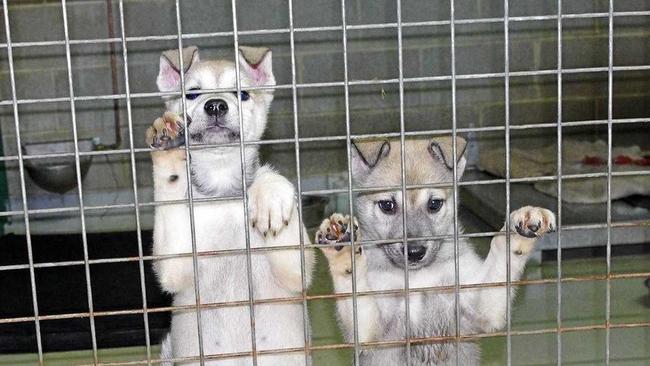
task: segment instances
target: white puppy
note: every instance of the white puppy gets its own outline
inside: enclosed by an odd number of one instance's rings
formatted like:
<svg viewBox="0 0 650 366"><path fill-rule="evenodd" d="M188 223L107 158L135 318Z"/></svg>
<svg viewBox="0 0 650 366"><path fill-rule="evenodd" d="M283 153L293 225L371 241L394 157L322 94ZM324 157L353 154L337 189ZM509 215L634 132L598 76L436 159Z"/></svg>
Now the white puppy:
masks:
<svg viewBox="0 0 650 366"><path fill-rule="evenodd" d="M240 302L236 305L214 306L201 309L201 325L204 355L252 351L251 323L248 303L249 295L245 231L247 226L250 231L250 246L254 248L290 245L298 245L301 229L306 244L310 244L303 227L299 225L294 187L289 181L258 160L258 145L247 145L244 151L250 222L245 222L243 200L237 199L193 203L196 251L203 254L198 257L198 278L195 278L192 255L155 261L155 269L162 288L173 295L174 306L187 306L187 310L173 311L170 334L163 343L162 358L196 357L200 354L196 312L195 281L199 284L201 304ZM236 71L234 63L222 60L200 61L197 47L183 49L182 55L173 50L162 53L157 81L160 92L180 91L180 75L179 58L183 56L187 120L181 119L182 105L181 97L165 97L165 104L168 111L147 130L147 143L156 150L152 152L155 201L182 200L188 199L188 177L186 173L185 150L176 148L190 140L190 146L232 143L236 145L192 149L189 181L194 199L241 196L243 182L239 141L259 140L265 129L268 111L273 97L271 90L246 90L250 87L275 85L270 49L241 47L238 55L242 92L197 93L199 89L236 88ZM252 286L255 300L299 296L303 290L300 249L256 251L252 255ZM254 306L256 351L304 347L309 324L305 324L302 304L298 302L263 303ZM192 253L189 204L185 203L157 206L155 210L154 255ZM301 365L309 361L303 352L257 355L259 365ZM210 365L252 365L251 356L226 358L213 357ZM304 251L305 282L309 287L314 260L313 251ZM243 132L238 121L240 113L243 121Z"/></svg>

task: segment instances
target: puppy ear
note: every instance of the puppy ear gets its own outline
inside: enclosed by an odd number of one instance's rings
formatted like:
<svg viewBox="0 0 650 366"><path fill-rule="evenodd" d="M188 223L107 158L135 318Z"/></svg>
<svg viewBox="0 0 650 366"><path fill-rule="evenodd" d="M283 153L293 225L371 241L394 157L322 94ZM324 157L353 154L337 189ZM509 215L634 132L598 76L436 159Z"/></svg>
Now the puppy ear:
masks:
<svg viewBox="0 0 650 366"><path fill-rule="evenodd" d="M434 159L438 160L443 163L445 167L452 171L454 158L456 160L456 164L458 175L460 178L464 172L466 164L466 158L463 156L465 152L467 143L465 139L459 136L456 137L456 157L453 156L453 140L452 136L439 136L433 138L429 145L428 150Z"/></svg>
<svg viewBox="0 0 650 366"><path fill-rule="evenodd" d="M238 60L242 73L246 75L252 82L254 86L275 85L275 80L272 69L272 53L270 49L263 47L255 47L239 46Z"/></svg>
<svg viewBox="0 0 650 366"><path fill-rule="evenodd" d="M387 140L361 140L359 141L352 141L351 156L351 164L353 172L357 179L362 177L371 170L376 167L380 160L388 156L390 152L391 148L390 142Z"/></svg>
<svg viewBox="0 0 650 366"><path fill-rule="evenodd" d="M181 53L179 53L178 49L173 49L162 52L160 59L159 73L157 79L157 84L159 91L164 92L172 91L180 89L180 61ZM192 65L199 62L199 51L197 47L193 46L182 49L183 65L183 72L184 74L190 69Z"/></svg>

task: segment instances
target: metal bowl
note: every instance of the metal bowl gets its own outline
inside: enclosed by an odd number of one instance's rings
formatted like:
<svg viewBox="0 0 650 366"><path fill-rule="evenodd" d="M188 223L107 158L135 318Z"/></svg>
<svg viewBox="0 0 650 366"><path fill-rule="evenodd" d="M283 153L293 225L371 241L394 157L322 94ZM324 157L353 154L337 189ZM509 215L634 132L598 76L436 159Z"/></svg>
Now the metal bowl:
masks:
<svg viewBox="0 0 650 366"><path fill-rule="evenodd" d="M25 164L28 174L35 184L48 191L62 194L76 187L77 181L74 157L56 157L50 158L25 159ZM22 150L24 155L44 155L56 153L69 153L74 151L74 141L59 141L55 142L33 143L23 145ZM89 152L94 150L96 145L95 140L91 139L78 140L79 152ZM88 171L92 160L92 156L79 156L81 176L83 180Z"/></svg>

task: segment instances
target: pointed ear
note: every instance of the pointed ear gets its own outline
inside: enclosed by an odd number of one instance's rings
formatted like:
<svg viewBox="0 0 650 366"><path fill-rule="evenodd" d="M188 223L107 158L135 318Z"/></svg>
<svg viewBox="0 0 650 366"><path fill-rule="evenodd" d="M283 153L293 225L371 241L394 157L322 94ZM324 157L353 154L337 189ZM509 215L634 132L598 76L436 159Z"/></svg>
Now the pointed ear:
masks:
<svg viewBox="0 0 650 366"><path fill-rule="evenodd" d="M452 171L455 158L456 164L459 179L463 175L466 164L466 160L464 156L467 144L465 139L459 136L456 137L456 156L454 157L453 154L452 136L439 136L433 138L429 145L428 150L434 159L438 160L443 163L445 167Z"/></svg>
<svg viewBox="0 0 650 366"><path fill-rule="evenodd" d="M179 53L178 49L173 49L162 52L160 59L159 73L157 79L157 84L159 91L164 92L174 91L180 89L180 59L181 53ZM193 46L182 49L183 65L183 73L185 73L195 64L199 62L199 51L197 47Z"/></svg>
<svg viewBox="0 0 650 366"><path fill-rule="evenodd" d="M352 141L351 154L351 166L356 180L364 177L371 170L384 158L389 155L391 148L390 142L387 140L364 140L359 141Z"/></svg>
<svg viewBox="0 0 650 366"><path fill-rule="evenodd" d="M262 47L255 47L239 46L238 60L241 72L247 76L255 86L275 85L275 80L272 69L272 53L270 49Z"/></svg>

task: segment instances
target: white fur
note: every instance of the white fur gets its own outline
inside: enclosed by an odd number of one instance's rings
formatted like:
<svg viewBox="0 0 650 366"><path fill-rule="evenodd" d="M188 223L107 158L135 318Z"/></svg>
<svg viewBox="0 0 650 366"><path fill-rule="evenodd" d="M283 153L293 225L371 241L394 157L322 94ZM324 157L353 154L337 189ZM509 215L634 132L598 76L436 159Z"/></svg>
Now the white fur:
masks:
<svg viewBox="0 0 650 366"><path fill-rule="evenodd" d="M247 147L245 151L249 209L249 223L244 218L243 200L195 202L193 208L196 251L209 253L198 257L197 279L194 275L193 257L157 260L155 269L162 288L173 295L173 306L196 306L195 281L199 282L200 304L209 304L242 301L243 305L214 307L201 310L201 325L204 355L251 351L252 347L247 268L247 255L243 253L214 253L220 251L246 248L246 226L250 234L250 248L256 248L299 244L300 230L307 245L309 240L295 213L295 189L291 183L268 166L258 167L256 148ZM222 147L213 149L191 151L193 198L240 195L242 185L240 151L238 147ZM301 254L299 250L275 250L251 254L252 286L255 300L299 296L304 287L301 272ZM305 346L305 329L309 330L309 323L305 325L302 302L288 302L255 305L255 340L257 351ZM155 210L154 235L154 255L192 253L189 204L158 205ZM153 152L153 175L156 201L186 199L188 184L183 150ZM196 309L173 311L170 336L163 344L162 356L178 358L199 356ZM233 87L235 82L234 64L223 61L198 62L198 50L196 58L185 77L188 89L199 84L202 89ZM251 100L242 103L245 140L259 139L263 132L272 95L268 92L251 92ZM205 118L202 106L206 99L217 97L228 100L233 115L228 118L238 123L236 112L236 100L232 93L207 94L186 103L194 124ZM303 365L309 360L302 351L291 353L257 356L258 365ZM217 359L204 363L210 365L251 365L251 356ZM158 78L159 89L169 88L175 79L161 61L161 73ZM305 284L310 285L313 263L313 252L305 250ZM165 102L168 109L178 114L182 113L180 99L170 99ZM274 84L273 73L267 73L265 81ZM264 67L270 67L270 51ZM251 85L245 76L241 86ZM256 222L254 229L250 222Z"/></svg>

